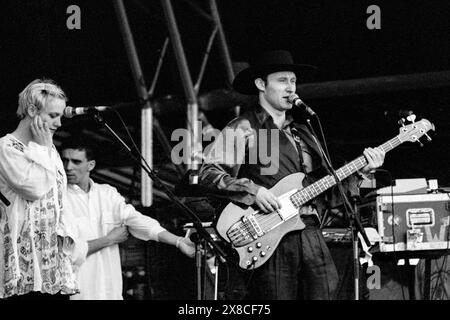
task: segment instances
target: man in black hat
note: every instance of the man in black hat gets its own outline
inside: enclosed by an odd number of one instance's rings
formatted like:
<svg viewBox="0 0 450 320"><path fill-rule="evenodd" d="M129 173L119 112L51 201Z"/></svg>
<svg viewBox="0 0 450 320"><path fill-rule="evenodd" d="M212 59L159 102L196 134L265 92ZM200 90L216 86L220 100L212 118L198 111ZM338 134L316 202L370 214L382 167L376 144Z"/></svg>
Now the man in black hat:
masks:
<svg viewBox="0 0 450 320"><path fill-rule="evenodd" d="M273 212L280 208L281 202L269 189L286 176L300 172L304 173L310 182L323 175L326 164L307 126L295 122L290 112L292 105L289 98L296 90L297 77L302 77L304 72L311 70L312 66L295 64L289 51L266 51L237 75L233 82L234 89L242 94L257 95L260 103L230 122L215 141L207 154L199 174L199 183L220 191L225 191L231 201L244 206L253 206L266 213ZM300 215L306 227L302 230L287 233L281 240L272 256L261 266L248 272L251 279L249 285L249 299L333 299L338 283L338 275L331 256L319 227L319 214L315 200L301 208ZM381 166L384 160L384 152L377 148L369 148L364 151L368 164L361 170L364 173ZM230 130L235 133L233 148L230 148L230 140L227 134Z"/></svg>

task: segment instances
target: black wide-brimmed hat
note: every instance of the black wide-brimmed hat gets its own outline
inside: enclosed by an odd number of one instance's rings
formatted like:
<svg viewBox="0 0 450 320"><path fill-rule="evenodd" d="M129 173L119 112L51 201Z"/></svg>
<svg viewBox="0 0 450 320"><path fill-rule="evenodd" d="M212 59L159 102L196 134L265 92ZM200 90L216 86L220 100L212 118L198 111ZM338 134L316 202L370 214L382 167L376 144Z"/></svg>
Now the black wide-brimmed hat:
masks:
<svg viewBox="0 0 450 320"><path fill-rule="evenodd" d="M266 51L252 61L250 61L250 67L247 68L239 72L236 76L232 84L233 88L240 93L250 95L258 93L258 89L255 85L254 80L259 77L265 75L276 72L289 71L296 73L297 77L301 77L304 72L310 72L318 68L311 65L305 64L295 64L289 51L281 50L275 50L273 51Z"/></svg>

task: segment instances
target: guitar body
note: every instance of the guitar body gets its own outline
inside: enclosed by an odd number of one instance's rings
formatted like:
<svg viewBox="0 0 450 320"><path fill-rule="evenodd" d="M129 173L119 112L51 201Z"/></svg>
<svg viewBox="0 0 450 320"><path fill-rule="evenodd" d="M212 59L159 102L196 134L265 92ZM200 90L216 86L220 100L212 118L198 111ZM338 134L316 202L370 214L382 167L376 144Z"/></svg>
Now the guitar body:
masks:
<svg viewBox="0 0 450 320"><path fill-rule="evenodd" d="M292 215L286 220L270 231L247 244L242 246L238 246L234 245L227 233L236 222L240 221L245 217L257 214L262 218L270 219L272 217L280 215L276 211L268 214L261 214L256 210L251 207L244 209L233 203L231 203L226 206L217 220L216 229L218 233L225 241L229 242L239 255L239 266L244 269L253 268L257 268L270 258L283 236L288 233L295 230L303 230L305 226L300 217L297 208L295 213L291 211ZM274 186L270 190L278 197L295 192L301 189L302 183L304 177L304 173L296 173L285 177ZM281 210L285 209L285 203L281 198L282 206Z"/></svg>

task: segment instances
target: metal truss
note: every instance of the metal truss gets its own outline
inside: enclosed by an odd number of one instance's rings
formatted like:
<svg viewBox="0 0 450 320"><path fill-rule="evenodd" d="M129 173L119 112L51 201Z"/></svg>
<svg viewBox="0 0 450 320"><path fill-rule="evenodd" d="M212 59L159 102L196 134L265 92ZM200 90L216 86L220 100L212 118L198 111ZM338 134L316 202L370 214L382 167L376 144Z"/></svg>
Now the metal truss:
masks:
<svg viewBox="0 0 450 320"><path fill-rule="evenodd" d="M187 121L186 125L188 134L185 152L188 156L186 169L193 173L191 182L196 183L195 175L201 163L201 134L199 123L208 124L208 120L203 112L199 110L198 95L214 40L217 40L227 79L230 84L234 77L231 59L217 6L216 0L207 0L210 13L206 12L195 3L191 1L186 1L199 16L211 22L213 27L204 51L200 68L195 83L189 69L185 53L173 8L170 0L161 0L165 20L169 35L164 42L153 79L150 88L147 88L143 72L139 60L132 32L128 20L123 0L113 0L114 6L133 76L138 96L141 102L141 152L148 163L152 167L153 129L169 158L171 154L171 146L158 121L153 115L152 99L169 42L171 43L176 60L187 103L186 109L187 115ZM148 178L146 172L141 170L141 200L143 206L152 206L152 181ZM176 165L179 177L184 175L187 171L180 165Z"/></svg>

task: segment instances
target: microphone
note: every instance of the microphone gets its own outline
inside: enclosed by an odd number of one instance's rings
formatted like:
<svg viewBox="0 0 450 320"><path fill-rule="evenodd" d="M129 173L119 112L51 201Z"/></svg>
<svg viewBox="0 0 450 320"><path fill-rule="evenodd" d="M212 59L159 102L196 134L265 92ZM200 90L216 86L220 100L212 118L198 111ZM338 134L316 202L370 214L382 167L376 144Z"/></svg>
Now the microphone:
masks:
<svg viewBox="0 0 450 320"><path fill-rule="evenodd" d="M105 106L83 107L76 107L76 108L69 106L68 106L64 109L63 116L67 118L71 118L78 115L89 114L96 113L94 112L104 111L110 108L111 107Z"/></svg>
<svg viewBox="0 0 450 320"><path fill-rule="evenodd" d="M313 116L317 115L316 114L312 109L301 100L297 94L293 93L288 98L288 102L298 107L302 107L303 106L305 111L310 115Z"/></svg>

